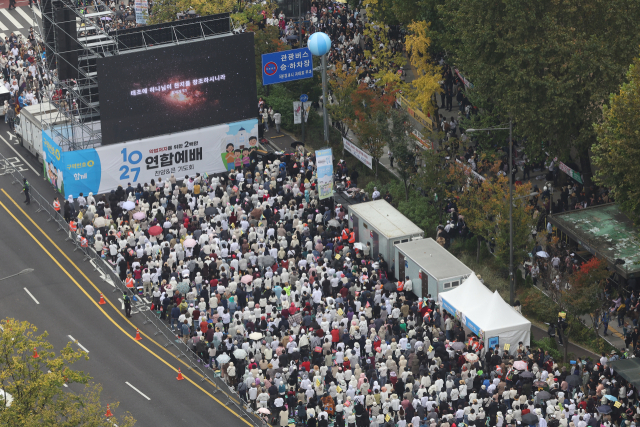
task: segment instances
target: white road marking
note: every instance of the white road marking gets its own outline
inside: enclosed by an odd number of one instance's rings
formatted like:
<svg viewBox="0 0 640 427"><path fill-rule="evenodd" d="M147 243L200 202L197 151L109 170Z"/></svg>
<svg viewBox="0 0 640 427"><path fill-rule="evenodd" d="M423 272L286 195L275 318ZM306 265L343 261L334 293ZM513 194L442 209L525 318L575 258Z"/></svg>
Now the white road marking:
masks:
<svg viewBox="0 0 640 427"><path fill-rule="evenodd" d="M35 303L39 305L40 304L36 298L32 295L26 287L24 287L24 289L27 293L35 302Z"/></svg>
<svg viewBox="0 0 640 427"><path fill-rule="evenodd" d="M89 353L89 350L88 350L83 346L75 339L70 335L67 336L84 351L87 353Z"/></svg>
<svg viewBox="0 0 640 427"><path fill-rule="evenodd" d="M0 24L0 29L3 31L8 31L8 27L6 27L1 21ZM4 41L4 37L5 37L3 34L3 40L1 41Z"/></svg>
<svg viewBox="0 0 640 427"><path fill-rule="evenodd" d="M39 8L36 7L32 7L32 9L39 18L42 18L42 15L39 9Z"/></svg>
<svg viewBox="0 0 640 427"><path fill-rule="evenodd" d="M115 287L115 285L111 277L103 273L102 269L101 269L97 266L96 261L92 259L90 262L94 268L97 268L100 274L102 280L106 282L112 286L113 287Z"/></svg>
<svg viewBox="0 0 640 427"><path fill-rule="evenodd" d="M121 307L122 305L121 309L123 310L125 309L125 305L123 300L121 299L123 298L118 298L118 299L121 303Z"/></svg>
<svg viewBox="0 0 640 427"><path fill-rule="evenodd" d="M65 387L69 387L68 386L66 383L63 383L64 388ZM48 370L48 373L52 373L52 371L50 370Z"/></svg>
<svg viewBox="0 0 640 427"><path fill-rule="evenodd" d="M34 22L32 17L30 16L25 12L24 13L23 9L20 7L16 9L19 14L31 25L29 26L35 26L35 22Z"/></svg>
<svg viewBox="0 0 640 427"><path fill-rule="evenodd" d="M24 28L22 24L18 21L5 9L0 9L0 13L1 13L13 24L15 28Z"/></svg>
<svg viewBox="0 0 640 427"><path fill-rule="evenodd" d="M148 400L152 400L151 399L135 387L131 384L129 382L125 382L126 384L141 395Z"/></svg>
<svg viewBox="0 0 640 427"><path fill-rule="evenodd" d="M0 139L6 143L23 161L26 165L30 167L34 173L38 176L40 176L40 173L28 162L22 157L15 148L4 139L4 137L0 136ZM5 9L0 9L0 11L3 11Z"/></svg>

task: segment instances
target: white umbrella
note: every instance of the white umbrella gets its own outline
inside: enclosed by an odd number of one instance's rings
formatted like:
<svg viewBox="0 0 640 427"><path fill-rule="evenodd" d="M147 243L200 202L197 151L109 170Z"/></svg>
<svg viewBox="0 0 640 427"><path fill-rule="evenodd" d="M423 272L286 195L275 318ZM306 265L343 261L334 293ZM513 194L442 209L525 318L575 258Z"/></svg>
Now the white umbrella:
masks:
<svg viewBox="0 0 640 427"><path fill-rule="evenodd" d="M94 225L96 228L100 228L105 226L106 222L105 218L103 217L97 217L94 221Z"/></svg>
<svg viewBox="0 0 640 427"><path fill-rule="evenodd" d="M261 408L256 412L263 414L271 414L271 412L266 408Z"/></svg>
<svg viewBox="0 0 640 427"><path fill-rule="evenodd" d="M544 258L548 258L549 256L549 254L544 251L540 251L535 254L538 256Z"/></svg>
<svg viewBox="0 0 640 427"><path fill-rule="evenodd" d="M225 364L229 362L231 357L224 353L220 355L215 359L221 364Z"/></svg>
<svg viewBox="0 0 640 427"><path fill-rule="evenodd" d="M122 209L127 210L133 210L135 207L135 203L132 201L127 201L123 203L122 208Z"/></svg>
<svg viewBox="0 0 640 427"><path fill-rule="evenodd" d="M245 350L241 349L236 349L233 353L236 358L238 359L242 359L246 358L247 354Z"/></svg>
<svg viewBox="0 0 640 427"><path fill-rule="evenodd" d="M183 242L183 246L186 248L191 248L195 246L197 242L193 239L192 238L188 238Z"/></svg>
<svg viewBox="0 0 640 427"><path fill-rule="evenodd" d="M478 357L476 354L472 353L468 353L466 354L465 355L465 359L470 362L472 363L478 361Z"/></svg>
<svg viewBox="0 0 640 427"><path fill-rule="evenodd" d="M137 212L133 214L133 218L137 220L142 220L146 218L146 216L144 212Z"/></svg>
<svg viewBox="0 0 640 427"><path fill-rule="evenodd" d="M522 361L516 361L512 364L515 369L523 371L527 370L528 366L526 362Z"/></svg>
<svg viewBox="0 0 640 427"><path fill-rule="evenodd" d="M259 332L254 332L250 334L249 335L249 339L254 340L258 340L262 338L263 336L263 334Z"/></svg>

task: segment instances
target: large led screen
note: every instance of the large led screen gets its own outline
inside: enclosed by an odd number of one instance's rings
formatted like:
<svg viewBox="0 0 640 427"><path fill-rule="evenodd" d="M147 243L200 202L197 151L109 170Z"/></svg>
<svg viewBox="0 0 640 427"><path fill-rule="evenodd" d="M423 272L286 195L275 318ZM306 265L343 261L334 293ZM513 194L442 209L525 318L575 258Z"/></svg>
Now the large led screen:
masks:
<svg viewBox="0 0 640 427"><path fill-rule="evenodd" d="M159 48L153 48L99 59L97 65L100 99L103 144L110 144L178 132L251 118L257 115L257 102L253 32Z"/></svg>

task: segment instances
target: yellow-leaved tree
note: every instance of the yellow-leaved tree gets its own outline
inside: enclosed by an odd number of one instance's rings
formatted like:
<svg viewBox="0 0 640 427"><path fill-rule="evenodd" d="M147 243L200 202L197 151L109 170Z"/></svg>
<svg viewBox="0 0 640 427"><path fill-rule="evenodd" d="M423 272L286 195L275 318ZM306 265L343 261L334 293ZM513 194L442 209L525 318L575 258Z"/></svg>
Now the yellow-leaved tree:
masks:
<svg viewBox="0 0 640 427"><path fill-rule="evenodd" d="M365 24L364 36L371 39L370 48L364 51L365 57L371 60L376 69L374 76L378 80L376 85L383 87L389 84L394 84L397 86L402 83L397 72L398 68L405 65L406 61L402 53L398 51L394 53L391 48L388 35L389 27L382 23L373 21ZM391 64L395 65L393 68Z"/></svg>
<svg viewBox="0 0 640 427"><path fill-rule="evenodd" d="M414 21L408 25L409 33L406 38L406 49L409 56L411 64L415 69L416 73L416 77L411 83L410 87L406 88L405 92L408 98L419 106L424 113L430 112L433 113L433 106L432 102L433 96L441 91L439 80L441 80L441 67L432 62L428 50L431 44L431 39L429 35L429 28L430 24L425 21Z"/></svg>
<svg viewBox="0 0 640 427"><path fill-rule="evenodd" d="M193 9L199 16L204 16L227 12L232 12L238 3L234 0L158 0L153 3L152 13L149 17L148 24L155 24L169 22L177 20L177 13L187 11Z"/></svg>
<svg viewBox="0 0 640 427"><path fill-rule="evenodd" d="M1 320L0 341L0 390L12 398L11 402L0 397L0 425L15 427L48 426L82 426L111 427L115 425L122 427L132 427L136 422L130 414L126 413L117 417L106 418L107 407L103 405L100 398L101 386L90 381L91 377L81 371L75 371L69 366L80 359L88 359L86 353L74 350L69 343L57 353L53 351L54 346L46 340L47 332L36 336L37 328L32 324L11 319ZM62 388L65 383L74 383L85 387L74 387L78 392ZM114 413L119 403L111 402L110 408ZM39 353L37 358L33 356L35 351Z"/></svg>

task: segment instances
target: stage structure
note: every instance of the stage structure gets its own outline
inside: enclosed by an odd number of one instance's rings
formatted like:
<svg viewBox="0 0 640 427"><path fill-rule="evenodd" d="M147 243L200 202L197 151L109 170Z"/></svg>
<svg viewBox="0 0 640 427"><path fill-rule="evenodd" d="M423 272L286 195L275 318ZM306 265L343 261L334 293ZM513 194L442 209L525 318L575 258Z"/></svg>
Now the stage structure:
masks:
<svg viewBox="0 0 640 427"><path fill-rule="evenodd" d="M106 32L99 23L116 19L119 12L110 10L102 0L96 0L86 14L76 4L75 0L42 0L40 5L42 14L42 26L36 29L46 47L42 65L48 74L52 76L57 89L63 89L67 97L55 97L51 101L67 119L66 123L49 126L51 136L64 152L98 147L103 144L100 98L100 80L96 63L101 59L126 54L128 62L135 66L139 52L169 45L177 45L224 36L232 34L231 22L228 13L181 20L168 23Z"/></svg>

